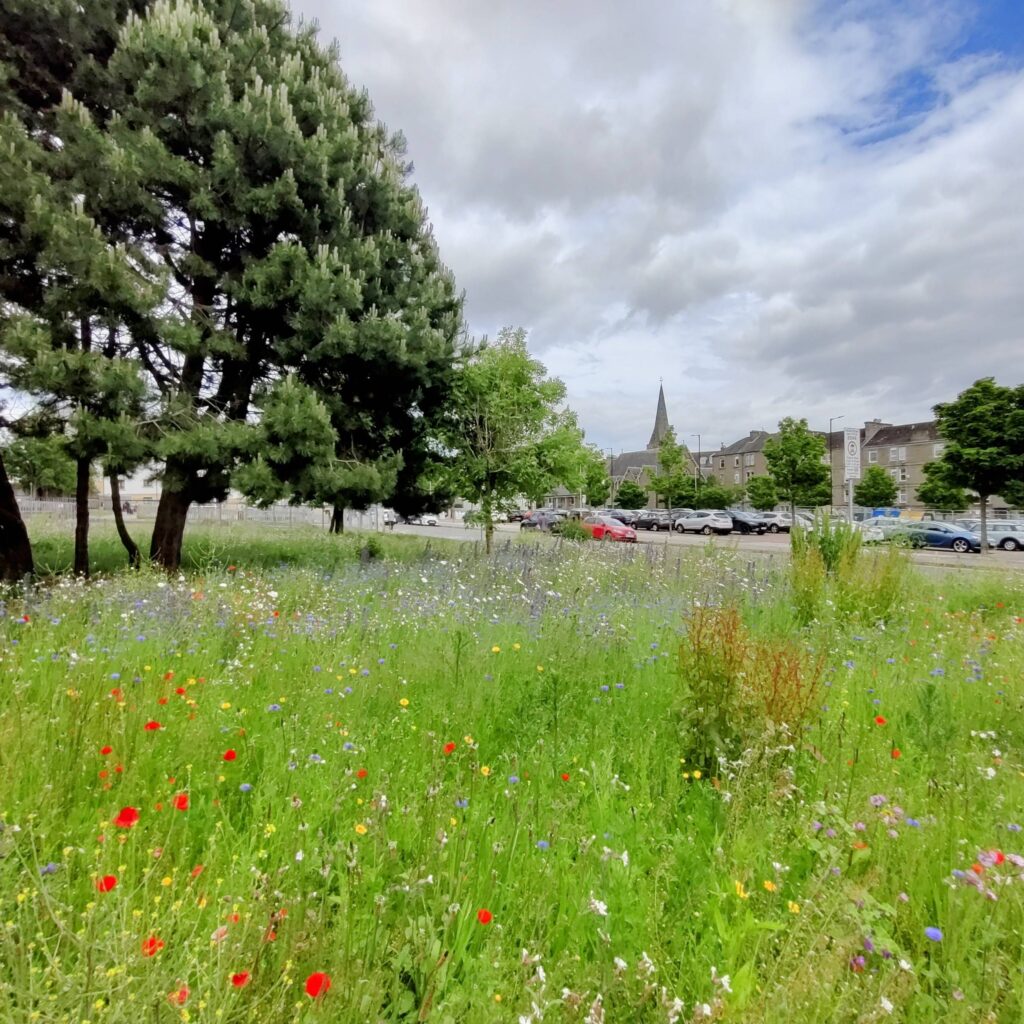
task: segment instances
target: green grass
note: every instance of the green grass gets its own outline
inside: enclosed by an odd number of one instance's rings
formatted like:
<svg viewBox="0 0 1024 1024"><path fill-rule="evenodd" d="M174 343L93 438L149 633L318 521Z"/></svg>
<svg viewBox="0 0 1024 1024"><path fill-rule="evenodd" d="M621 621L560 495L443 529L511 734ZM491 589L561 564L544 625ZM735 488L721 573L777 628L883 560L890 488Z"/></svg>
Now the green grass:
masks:
<svg viewBox="0 0 1024 1024"><path fill-rule="evenodd" d="M94 561L106 574L88 584L61 577L2 599L0 624L0 1019L15 1021L519 1021L597 1021L641 1021L700 1020L705 1002L717 1020L750 1021L1024 1021L1022 931L1024 788L1021 753L1024 590L1018 581L961 573L934 581L913 575L882 623L858 614L826 580L816 618L796 615L789 578L719 553L580 545L508 545L487 561L466 546L384 536L383 558L360 562L360 539L196 531L181 578L116 570L118 550L97 540ZM743 728L708 771L698 768L688 627L696 606L737 609L748 640L823 666L799 681L814 693L811 714L793 727L753 713L756 679L724 675L716 684L743 715ZM69 559L66 537L37 544L41 562L57 569ZM333 987L315 1001L303 991L308 975L324 971ZM139 809L133 828L112 823L123 807Z"/></svg>

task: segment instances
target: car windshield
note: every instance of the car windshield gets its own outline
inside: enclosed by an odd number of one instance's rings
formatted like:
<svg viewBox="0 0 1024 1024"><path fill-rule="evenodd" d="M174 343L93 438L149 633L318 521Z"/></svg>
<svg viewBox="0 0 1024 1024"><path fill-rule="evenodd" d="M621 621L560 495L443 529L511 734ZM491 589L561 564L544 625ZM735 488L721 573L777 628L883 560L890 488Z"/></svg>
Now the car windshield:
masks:
<svg viewBox="0 0 1024 1024"><path fill-rule="evenodd" d="M622 526L621 522L615 518L608 516L604 516L606 517L601 517L601 522L608 526L613 526L618 527Z"/></svg>

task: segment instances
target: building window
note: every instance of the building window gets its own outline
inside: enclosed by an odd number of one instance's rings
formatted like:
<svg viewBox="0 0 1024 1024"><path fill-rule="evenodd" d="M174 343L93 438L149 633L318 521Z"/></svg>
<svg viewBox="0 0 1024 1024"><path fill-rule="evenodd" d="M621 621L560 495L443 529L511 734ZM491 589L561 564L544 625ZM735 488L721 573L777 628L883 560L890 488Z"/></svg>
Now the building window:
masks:
<svg viewBox="0 0 1024 1024"><path fill-rule="evenodd" d="M899 489L897 492L897 505L905 505L907 501L907 495L905 489Z"/></svg>
<svg viewBox="0 0 1024 1024"><path fill-rule="evenodd" d="M905 445L900 447L891 447L889 450L889 463L901 462L906 460L906 449Z"/></svg>
<svg viewBox="0 0 1024 1024"><path fill-rule="evenodd" d="M755 453L748 453L744 455L744 466L751 467L755 465Z"/></svg>
<svg viewBox="0 0 1024 1024"><path fill-rule="evenodd" d="M745 475L745 480L748 481L753 478L755 474L753 470L746 470Z"/></svg>
<svg viewBox="0 0 1024 1024"><path fill-rule="evenodd" d="M867 460L869 464L877 464L878 460L878 452L875 448L868 451L868 456Z"/></svg>
<svg viewBox="0 0 1024 1024"><path fill-rule="evenodd" d="M943 455L945 448L945 443L937 443L933 445L933 458L939 458Z"/></svg>
<svg viewBox="0 0 1024 1024"><path fill-rule="evenodd" d="M734 460L734 467L739 467L740 465L740 457L735 455Z"/></svg>
<svg viewBox="0 0 1024 1024"><path fill-rule="evenodd" d="M725 469L725 459L721 457L720 462L720 469Z"/></svg>
<svg viewBox="0 0 1024 1024"><path fill-rule="evenodd" d="M733 477L733 481L736 485L740 482L740 473L738 472L734 472Z"/></svg>
<svg viewBox="0 0 1024 1024"><path fill-rule="evenodd" d="M903 466L898 466L890 468L890 474L893 479L898 482L905 482L909 480L909 471L907 467Z"/></svg>

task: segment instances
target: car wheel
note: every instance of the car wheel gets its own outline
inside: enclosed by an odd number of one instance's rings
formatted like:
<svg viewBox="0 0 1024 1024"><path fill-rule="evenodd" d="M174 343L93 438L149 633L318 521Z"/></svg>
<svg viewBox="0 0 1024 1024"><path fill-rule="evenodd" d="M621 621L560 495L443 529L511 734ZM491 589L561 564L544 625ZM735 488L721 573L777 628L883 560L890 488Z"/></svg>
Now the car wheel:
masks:
<svg viewBox="0 0 1024 1024"><path fill-rule="evenodd" d="M712 530L710 526L706 525L700 531L703 535L707 536L711 534Z"/></svg>
<svg viewBox="0 0 1024 1024"><path fill-rule="evenodd" d="M1020 548L1020 544L1013 538L1007 538L999 545L1003 550L1012 551L1018 550Z"/></svg>
<svg viewBox="0 0 1024 1024"><path fill-rule="evenodd" d="M963 538L955 538L952 543L952 549L957 552L962 553L967 552L970 547L969 543Z"/></svg>
<svg viewBox="0 0 1024 1024"><path fill-rule="evenodd" d="M680 524L676 524L674 528L679 534L684 534L685 530Z"/></svg>
<svg viewBox="0 0 1024 1024"><path fill-rule="evenodd" d="M655 532L659 532L659 525L656 523L649 525L648 530Z"/></svg>
<svg viewBox="0 0 1024 1024"><path fill-rule="evenodd" d="M781 531L777 523L772 523L769 527L769 531L773 534L777 534Z"/></svg>

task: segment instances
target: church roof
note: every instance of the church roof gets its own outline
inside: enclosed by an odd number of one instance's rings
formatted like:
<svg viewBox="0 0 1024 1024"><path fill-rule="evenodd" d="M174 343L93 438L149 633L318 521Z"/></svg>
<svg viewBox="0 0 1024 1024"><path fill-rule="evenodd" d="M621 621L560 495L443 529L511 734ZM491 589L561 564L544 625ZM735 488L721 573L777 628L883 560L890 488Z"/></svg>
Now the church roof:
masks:
<svg viewBox="0 0 1024 1024"><path fill-rule="evenodd" d="M663 386L660 386L654 427L649 441L647 447L650 450L659 448L662 440L669 428L669 424Z"/></svg>

